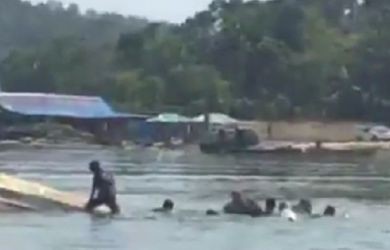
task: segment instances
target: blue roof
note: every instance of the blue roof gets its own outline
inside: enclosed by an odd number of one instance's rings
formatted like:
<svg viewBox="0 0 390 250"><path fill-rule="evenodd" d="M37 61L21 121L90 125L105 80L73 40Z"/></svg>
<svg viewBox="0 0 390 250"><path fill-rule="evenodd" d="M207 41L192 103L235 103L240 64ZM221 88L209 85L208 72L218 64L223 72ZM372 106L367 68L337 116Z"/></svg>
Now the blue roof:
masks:
<svg viewBox="0 0 390 250"><path fill-rule="evenodd" d="M37 93L4 93L0 93L0 106L7 111L17 113L24 115L37 116L54 116L61 117L84 118L92 119L105 118L128 118L139 117L135 115L114 112L111 107L100 97L78 96Z"/></svg>

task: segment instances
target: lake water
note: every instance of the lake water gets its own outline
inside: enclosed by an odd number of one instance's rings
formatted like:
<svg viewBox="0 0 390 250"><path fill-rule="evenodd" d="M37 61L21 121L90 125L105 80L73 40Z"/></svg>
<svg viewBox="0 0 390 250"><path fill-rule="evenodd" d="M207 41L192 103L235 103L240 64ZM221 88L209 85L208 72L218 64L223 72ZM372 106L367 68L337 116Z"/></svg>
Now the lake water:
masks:
<svg viewBox="0 0 390 250"><path fill-rule="evenodd" d="M196 150L174 151L147 150L143 149L119 150L80 147L72 149L20 149L0 152L0 171L48 184L60 189L88 193L91 179L86 166L91 159L101 159L105 168L116 173L122 215L116 218L96 218L85 214L52 212L43 214L28 213L18 214L1 214L0 219L0 237L1 249L30 250L89 250L93 249L142 250L283 250L345 250L390 249L390 157L387 152L381 152L373 158L351 158L329 157L325 158L289 157L240 157L203 155ZM321 212L328 203L337 206L338 214L335 218L302 219L293 224L277 217L261 218L222 215L218 217L207 217L203 214L207 208L221 209L232 190L240 190L262 203L265 198L271 196L292 201L301 198L312 198L316 212ZM152 215L149 210L160 205L164 199L169 197L175 201L175 212L171 215Z"/></svg>

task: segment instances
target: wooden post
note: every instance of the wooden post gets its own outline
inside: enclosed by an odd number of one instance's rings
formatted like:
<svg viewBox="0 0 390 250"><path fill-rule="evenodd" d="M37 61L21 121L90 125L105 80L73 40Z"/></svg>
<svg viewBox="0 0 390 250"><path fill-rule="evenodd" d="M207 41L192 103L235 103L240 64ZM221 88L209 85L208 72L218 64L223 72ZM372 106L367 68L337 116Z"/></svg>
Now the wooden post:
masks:
<svg viewBox="0 0 390 250"><path fill-rule="evenodd" d="M207 112L203 115L205 116L204 124L205 122L204 126L205 124L205 131L207 134L210 130L210 114L211 113Z"/></svg>

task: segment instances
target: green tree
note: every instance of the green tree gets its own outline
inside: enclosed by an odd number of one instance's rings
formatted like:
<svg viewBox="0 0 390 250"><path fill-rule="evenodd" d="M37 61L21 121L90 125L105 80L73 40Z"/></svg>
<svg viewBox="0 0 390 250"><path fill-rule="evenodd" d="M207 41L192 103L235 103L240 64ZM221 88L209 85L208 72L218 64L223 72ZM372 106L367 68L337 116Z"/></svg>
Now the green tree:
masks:
<svg viewBox="0 0 390 250"><path fill-rule="evenodd" d="M117 75L113 84L110 88L112 92L110 94L118 105L134 111L140 111L144 110L153 109L157 107L162 102L162 98L164 95L165 88L163 80L157 77L148 77L144 78L142 75L142 72L136 71L129 71L123 72Z"/></svg>

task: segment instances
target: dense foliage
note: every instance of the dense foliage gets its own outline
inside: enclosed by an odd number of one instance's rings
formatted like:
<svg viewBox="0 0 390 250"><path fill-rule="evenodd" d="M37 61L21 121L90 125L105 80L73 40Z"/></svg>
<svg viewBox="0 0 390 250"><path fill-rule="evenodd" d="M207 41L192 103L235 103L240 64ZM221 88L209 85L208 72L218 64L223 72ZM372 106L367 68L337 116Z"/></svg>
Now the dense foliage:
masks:
<svg viewBox="0 0 390 250"><path fill-rule="evenodd" d="M150 23L144 26L141 20L111 15L99 15L91 11L82 16L74 4L66 9L53 2L35 7L15 0L1 0L0 8L0 50L8 53L0 67L0 78L6 91L36 91L101 95L126 110L142 112L149 111L178 111L186 113L195 113L207 110L227 112L242 118L322 118L378 120L387 121L390 101L390 0L278 0L270 1L214 0L207 10L198 13L182 24Z"/></svg>

